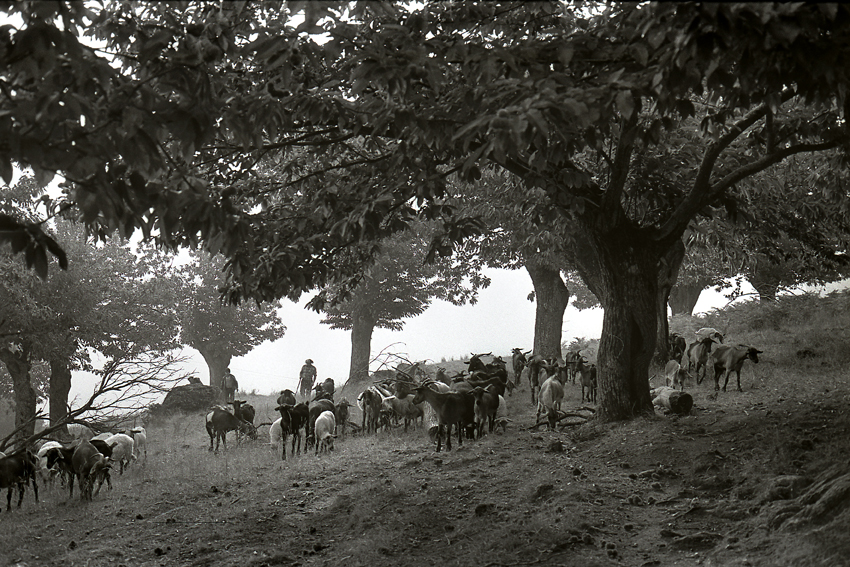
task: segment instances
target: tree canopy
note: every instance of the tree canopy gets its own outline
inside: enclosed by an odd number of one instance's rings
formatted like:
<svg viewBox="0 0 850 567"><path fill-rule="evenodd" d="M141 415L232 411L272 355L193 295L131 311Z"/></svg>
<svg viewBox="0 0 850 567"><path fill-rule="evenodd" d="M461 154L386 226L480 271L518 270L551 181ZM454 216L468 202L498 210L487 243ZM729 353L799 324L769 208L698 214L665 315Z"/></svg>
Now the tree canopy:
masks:
<svg viewBox="0 0 850 567"><path fill-rule="evenodd" d="M20 15L22 25L2 27L0 63L4 87L0 104L0 174L14 161L31 165L42 180L59 170L68 182L64 205L97 232L141 230L172 246L198 243L225 256L229 299L293 297L330 281L348 264L340 261L347 249L404 230L417 217L443 220L445 235L432 250L442 253L483 227L447 201L452 175L464 183L479 178L483 164L496 164L546 193L553 206L550 221L570 229L570 261L606 310L599 352L601 415L612 420L649 412L648 366L660 324L658 318L683 258L682 236L705 208L740 198L739 183L797 154L842 149L837 161L845 167L850 8L839 4L771 4L491 2L116 3L92 10L84 4L4 3L3 10ZM688 119L700 124L693 168L675 191L640 183L647 148L672 142ZM77 39L81 27L104 47L87 47ZM831 187L832 199L847 200L844 187ZM269 161L279 163L283 174L267 175Z"/></svg>

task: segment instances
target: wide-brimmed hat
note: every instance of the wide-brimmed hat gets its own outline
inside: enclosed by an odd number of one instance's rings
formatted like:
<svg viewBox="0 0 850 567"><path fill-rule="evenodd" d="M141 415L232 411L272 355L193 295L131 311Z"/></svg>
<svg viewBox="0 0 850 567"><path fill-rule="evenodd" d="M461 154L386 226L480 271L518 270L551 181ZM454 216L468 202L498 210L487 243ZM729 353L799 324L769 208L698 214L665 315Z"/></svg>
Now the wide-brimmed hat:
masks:
<svg viewBox="0 0 850 567"><path fill-rule="evenodd" d="M308 364L312 364L313 362L313 360L308 358L305 362Z"/></svg>

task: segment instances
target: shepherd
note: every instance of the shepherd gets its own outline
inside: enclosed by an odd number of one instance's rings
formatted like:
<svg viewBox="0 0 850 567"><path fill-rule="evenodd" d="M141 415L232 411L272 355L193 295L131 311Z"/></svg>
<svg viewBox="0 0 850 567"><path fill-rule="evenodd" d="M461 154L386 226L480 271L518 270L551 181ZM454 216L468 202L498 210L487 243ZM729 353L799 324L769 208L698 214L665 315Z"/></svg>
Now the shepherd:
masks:
<svg viewBox="0 0 850 567"><path fill-rule="evenodd" d="M317 370L315 366L313 366L313 360L308 358L305 362L300 371L299 388L299 393L302 399L308 399L312 391L317 375Z"/></svg>
<svg viewBox="0 0 850 567"><path fill-rule="evenodd" d="M228 367L225 371L224 375L223 384L223 388L226 402L232 402L235 398L235 393L238 388L238 383L234 375L233 375Z"/></svg>

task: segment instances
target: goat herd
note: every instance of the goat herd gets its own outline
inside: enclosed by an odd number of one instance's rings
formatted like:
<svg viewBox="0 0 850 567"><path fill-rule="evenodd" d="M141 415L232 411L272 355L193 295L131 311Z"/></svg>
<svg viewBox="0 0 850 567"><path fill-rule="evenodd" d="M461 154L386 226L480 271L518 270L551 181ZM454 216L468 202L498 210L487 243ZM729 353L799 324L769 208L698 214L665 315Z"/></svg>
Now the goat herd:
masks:
<svg viewBox="0 0 850 567"><path fill-rule="evenodd" d="M17 486L19 497L17 507L21 506L26 486L31 483L36 502L38 502L38 480L51 483L58 475L69 488L69 494L73 497L74 482L76 478L82 499L91 501L93 494L97 495L105 481L111 489L111 472L113 465L118 464L120 475L128 465L142 456L146 459L147 436L144 427L136 427L128 431L95 435L87 427L72 423L68 428L72 436L80 436L79 440L66 445L56 441L46 441L38 447L37 452L27 448L6 456L0 451L0 489L7 488L7 512L11 507L12 489Z"/></svg>
<svg viewBox="0 0 850 567"><path fill-rule="evenodd" d="M515 348L512 355L513 382L509 379L505 361L497 355L487 364L481 358L492 353L473 355L467 363L468 370L448 378L444 369L438 369L436 378L429 377L415 365L399 370L394 378L369 386L356 399L363 418L359 426L349 420L349 403L345 398L335 405L333 380L329 379L317 386L315 399L298 403L292 390L281 391L275 409L281 416L270 425L270 443L281 448L281 459L286 460L286 446L290 434L292 455L301 452L304 431L304 452L314 445L316 454L333 450L335 438L351 427L367 434L404 424L404 429L428 421L430 434L440 452L444 438L447 451L451 449L453 428L461 445L465 437L475 439L509 422L505 394L510 395L527 369L532 405L536 405L537 426L544 415L549 429L554 429L560 412L566 384L580 382L582 402L596 403L597 369L579 352L570 352L565 359L544 358ZM31 483L38 502L37 477L46 482L59 475L67 484L72 497L75 478L83 499L91 499L105 482L111 488L111 469L117 462L121 475L126 466L146 452L146 434L144 428L135 428L126 432L85 436L69 445L47 440L36 452L26 448L8 456L0 454L0 489L7 488L7 510L11 508L12 489L18 487L20 508L26 485ZM671 334L668 346L672 357L665 369L666 386L683 389L693 370L697 385L701 383L710 367L714 369L715 390L720 390L720 378L725 375L723 390L727 387L730 374L735 372L740 392L740 370L747 358L757 364L760 351L747 345L724 345L722 335L713 328L697 330L697 340L688 346L684 338L676 333ZM238 442L242 434L256 440L255 409L245 401L232 400L232 412L221 406L214 407L205 415L205 426L210 439L209 451L227 448L226 433L235 430Z"/></svg>

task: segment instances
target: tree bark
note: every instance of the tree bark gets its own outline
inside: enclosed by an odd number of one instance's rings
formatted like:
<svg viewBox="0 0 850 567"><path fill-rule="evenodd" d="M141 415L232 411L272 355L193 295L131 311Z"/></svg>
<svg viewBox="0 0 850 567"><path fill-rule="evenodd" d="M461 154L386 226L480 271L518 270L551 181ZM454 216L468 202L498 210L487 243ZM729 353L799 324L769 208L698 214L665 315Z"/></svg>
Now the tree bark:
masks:
<svg viewBox="0 0 850 567"><path fill-rule="evenodd" d="M685 246L681 240L677 240L674 245L669 248L659 261L658 277L657 310L657 331L654 362L658 366L664 366L670 358L668 345L669 327L669 322L667 313L668 301L671 291L676 282L685 254Z"/></svg>
<svg viewBox="0 0 850 567"><path fill-rule="evenodd" d="M367 314L355 312L352 317L351 342L352 347L351 351L350 368L348 380L354 383L358 383L367 379L369 374L369 364L371 357L371 341L375 323L374 318Z"/></svg>
<svg viewBox="0 0 850 567"><path fill-rule="evenodd" d="M224 381L225 370L229 367L232 356L231 354L204 348L195 347L203 357L208 366L210 381L210 385L219 389L221 396L225 396Z"/></svg>
<svg viewBox="0 0 850 567"><path fill-rule="evenodd" d="M588 286L599 299L604 310L603 327L597 360L600 397L598 417L608 421L623 420L654 412L649 391L649 368L655 345L657 331L659 286L658 285L660 260L668 252L664 247L637 229L621 227L605 232L586 225L576 236L575 261L579 272Z"/></svg>
<svg viewBox="0 0 850 567"><path fill-rule="evenodd" d="M689 284L678 283L672 289L668 301L672 315L692 315L701 293L710 282L701 280L695 283Z"/></svg>
<svg viewBox="0 0 850 567"><path fill-rule="evenodd" d="M31 367L29 346L23 342L12 343L17 347L15 351L6 348L0 349L0 359L5 365L12 379L16 408L15 425L16 429L26 423L27 425L17 435L17 439L25 439L34 435L37 400L36 392L31 383L30 371Z"/></svg>
<svg viewBox="0 0 850 567"><path fill-rule="evenodd" d="M72 377L70 365L67 359L59 358L52 358L50 362L49 408L50 425L54 425L64 419L68 412L68 398L71 386L71 381ZM68 435L67 426L63 425L58 431L61 434Z"/></svg>
<svg viewBox="0 0 850 567"><path fill-rule="evenodd" d="M536 305L533 353L541 355L545 358L553 357L561 358L561 344L564 314L570 298L570 293L563 280L559 269L549 267L529 260L525 266L532 280L535 293Z"/></svg>

